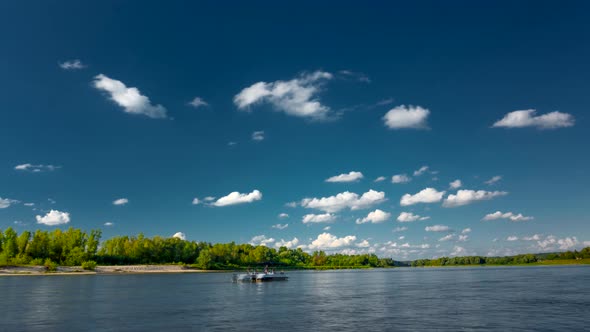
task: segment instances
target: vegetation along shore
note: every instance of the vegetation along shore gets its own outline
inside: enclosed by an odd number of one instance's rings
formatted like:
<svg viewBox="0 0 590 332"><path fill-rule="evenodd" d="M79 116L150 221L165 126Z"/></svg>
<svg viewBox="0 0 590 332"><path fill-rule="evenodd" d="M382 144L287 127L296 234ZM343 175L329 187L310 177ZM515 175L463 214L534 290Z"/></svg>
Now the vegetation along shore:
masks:
<svg viewBox="0 0 590 332"><path fill-rule="evenodd" d="M500 257L467 256L463 257L443 257L435 259L420 259L412 261L397 261L391 258L380 258L374 254L347 255L343 254L327 254L323 251L305 252L299 248L293 249L282 247L276 249L267 247L233 243L215 244L155 236L151 238L146 237L141 234L137 236L117 236L101 242L101 231L95 230L87 232L80 229L70 228L66 230L56 229L51 232L40 230L34 232L24 231L19 234L11 227L0 231L0 275L74 274L117 273L183 273L213 271L236 270L261 267L267 265L283 269L331 269L354 268L401 267L481 266L486 265L546 265L569 264L590 264L590 246L581 250L556 253L528 254Z"/></svg>

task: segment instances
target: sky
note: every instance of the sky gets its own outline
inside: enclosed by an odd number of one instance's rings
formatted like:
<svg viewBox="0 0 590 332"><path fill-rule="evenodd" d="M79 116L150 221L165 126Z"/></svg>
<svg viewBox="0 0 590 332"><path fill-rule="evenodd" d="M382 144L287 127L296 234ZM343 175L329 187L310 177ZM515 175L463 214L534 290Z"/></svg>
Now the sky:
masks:
<svg viewBox="0 0 590 332"><path fill-rule="evenodd" d="M496 255L571 250L590 245L589 175L590 37L589 4L584 2L504 1L481 3L466 1L372 2L300 3L252 2L222 6L215 3L128 1L76 2L21 1L0 3L0 97L0 138L4 144L0 164L0 229L24 230L65 228L102 229L104 239L118 235L174 236L194 241L248 243L334 253L370 253L401 260L447 256Z"/></svg>

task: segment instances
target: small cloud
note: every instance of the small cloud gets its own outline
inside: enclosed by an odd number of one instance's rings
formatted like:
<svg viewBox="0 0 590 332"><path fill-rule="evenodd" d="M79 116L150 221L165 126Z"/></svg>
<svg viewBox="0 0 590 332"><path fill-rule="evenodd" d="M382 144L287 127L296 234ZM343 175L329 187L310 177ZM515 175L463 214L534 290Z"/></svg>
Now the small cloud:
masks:
<svg viewBox="0 0 590 332"><path fill-rule="evenodd" d="M187 104L195 108L205 107L209 105L209 104L200 97L196 97Z"/></svg>
<svg viewBox="0 0 590 332"><path fill-rule="evenodd" d="M252 140L257 141L261 141L265 139L264 132L265 131L254 131L251 136Z"/></svg>
<svg viewBox="0 0 590 332"><path fill-rule="evenodd" d="M427 171L429 170L429 166L423 166L418 169L419 170L414 171L413 175L415 176L419 176L423 174Z"/></svg>
<svg viewBox="0 0 590 332"><path fill-rule="evenodd" d="M394 234L395 233L398 232L402 232L407 230L409 228L405 226L399 226L401 227L397 227L393 229Z"/></svg>
<svg viewBox="0 0 590 332"><path fill-rule="evenodd" d="M87 66L82 63L81 60L77 59L73 59L75 60L70 60L59 63L59 67L65 70L77 70L86 68Z"/></svg>
<svg viewBox="0 0 590 332"><path fill-rule="evenodd" d="M387 177L381 176L380 176L373 181L375 182L381 182L387 179L385 178Z"/></svg>
<svg viewBox="0 0 590 332"><path fill-rule="evenodd" d="M405 236L400 236L399 235L398 240L404 240L405 238Z"/></svg>
<svg viewBox="0 0 590 332"><path fill-rule="evenodd" d="M455 194L451 194L445 199L442 206L447 208L467 205L479 201L485 200L489 200L495 197L507 195L509 192L501 191L493 191L493 192L481 190L476 191L472 190L460 190Z"/></svg>
<svg viewBox="0 0 590 332"><path fill-rule="evenodd" d="M231 147L232 146L238 145L237 144L237 142L231 141L226 144Z"/></svg>
<svg viewBox="0 0 590 332"><path fill-rule="evenodd" d="M404 183L410 182L411 180L412 179L405 174L398 174L393 176L392 177L391 182L395 184Z"/></svg>
<svg viewBox="0 0 590 332"><path fill-rule="evenodd" d="M401 105L392 109L385 114L383 118L386 126L390 129L428 129L427 120L430 110L417 106L409 106Z"/></svg>
<svg viewBox="0 0 590 332"><path fill-rule="evenodd" d="M459 235L458 240L456 241L460 242L464 242L468 241L469 236L467 235Z"/></svg>
<svg viewBox="0 0 590 332"><path fill-rule="evenodd" d="M356 220L356 224L373 223L381 223L386 221L390 218L391 214L392 213L385 212L379 209L374 210L376 211L370 212L369 212L367 216L361 219L360 218Z"/></svg>
<svg viewBox="0 0 590 332"><path fill-rule="evenodd" d="M262 193L258 190L254 190L250 193L240 193L236 191L232 192L229 194L216 200L212 205L219 207L227 206L239 204L250 203L261 200L262 198Z"/></svg>
<svg viewBox="0 0 590 332"><path fill-rule="evenodd" d="M325 231L327 231L331 229L331 226L327 226L322 229Z"/></svg>
<svg viewBox="0 0 590 332"><path fill-rule="evenodd" d="M333 249L350 246L356 241L357 237L353 235L349 235L344 237L339 238L336 236L329 233L322 233L314 240L308 246L309 249L314 250L318 250Z"/></svg>
<svg viewBox="0 0 590 332"><path fill-rule="evenodd" d="M66 224L70 222L70 214L66 212L62 212L57 210L50 210L50 212L49 212L44 216L37 215L36 218L38 224L43 224L49 226L54 226L64 224Z"/></svg>
<svg viewBox="0 0 590 332"><path fill-rule="evenodd" d="M11 205L19 203L19 201L17 200L6 198L1 198L0 196L0 209L2 209L10 207Z"/></svg>
<svg viewBox="0 0 590 332"><path fill-rule="evenodd" d="M129 200L126 198L119 198L112 202L113 205L117 205L117 206L121 205L125 205L128 204Z"/></svg>
<svg viewBox="0 0 590 332"><path fill-rule="evenodd" d="M186 240L186 236L185 233L182 232L178 232L171 236L174 238L177 238L181 240Z"/></svg>
<svg viewBox="0 0 590 332"><path fill-rule="evenodd" d="M432 203L441 202L442 198L446 191L440 191L440 192L433 188L426 188L421 191L413 195L409 194L404 194L400 200L400 206L407 206L416 204L421 203Z"/></svg>
<svg viewBox="0 0 590 332"><path fill-rule="evenodd" d="M489 214L488 214L482 219L485 221L495 220L500 219L508 219L514 222L525 221L533 220L534 218L533 217L525 216L521 214L515 214L511 212L502 213L501 211L496 211L496 212Z"/></svg>
<svg viewBox="0 0 590 332"><path fill-rule="evenodd" d="M373 190L369 190L360 196L356 193L352 193L347 191L333 196L318 198L304 198L301 202L300 206L307 208L312 208L321 210L325 212L337 212L345 209L356 210L368 208L385 201L385 193Z"/></svg>
<svg viewBox="0 0 590 332"><path fill-rule="evenodd" d="M14 167L15 170L22 171L27 171L35 173L44 172L48 172L57 170L57 169L61 168L61 166L49 165L40 164L34 165L36 164L25 163L27 164L21 164Z"/></svg>
<svg viewBox="0 0 590 332"><path fill-rule="evenodd" d="M114 223L112 222L105 222L104 225L105 226L109 227L114 226Z"/></svg>
<svg viewBox="0 0 590 332"><path fill-rule="evenodd" d="M461 180L457 179L458 180L455 180L449 183L450 189L458 189L458 188L462 187L462 183Z"/></svg>
<svg viewBox="0 0 590 332"><path fill-rule="evenodd" d="M449 234L439 239L438 241L441 242L453 240L455 237L455 235L453 234Z"/></svg>
<svg viewBox="0 0 590 332"><path fill-rule="evenodd" d="M281 239L280 241L276 241L275 243L275 247L279 248L281 247L285 247L289 249L296 248L299 243L299 242L298 238L295 237L291 240L285 240Z"/></svg>
<svg viewBox="0 0 590 332"><path fill-rule="evenodd" d="M31 203L29 202L27 203L23 203L24 206L26 206L30 207L35 205L35 203Z"/></svg>
<svg viewBox="0 0 590 332"><path fill-rule="evenodd" d="M281 223L273 225L272 224L271 228L276 229L282 230L287 228L288 226L288 224L279 224Z"/></svg>
<svg viewBox="0 0 590 332"><path fill-rule="evenodd" d="M492 127L515 128L532 127L536 127L540 129L554 129L573 126L575 122L574 117L570 114L556 111L541 115L536 116L536 110L532 109L520 110L508 113L500 120L494 123Z"/></svg>
<svg viewBox="0 0 590 332"><path fill-rule="evenodd" d="M342 174L335 176L333 176L325 180L325 182L330 182L334 183L343 182L353 182L358 181L364 178L363 174L360 172L352 171L347 174Z"/></svg>
<svg viewBox="0 0 590 332"><path fill-rule="evenodd" d="M192 201L192 205L197 205L201 203L201 201L197 198L195 197Z"/></svg>
<svg viewBox="0 0 590 332"><path fill-rule="evenodd" d="M298 207L296 206L298 205L297 202L289 202L284 204L286 205L284 206L292 208Z"/></svg>
<svg viewBox="0 0 590 332"><path fill-rule="evenodd" d="M208 197L204 197L203 200L207 202L210 202L215 200L217 198L212 196L206 196Z"/></svg>
<svg viewBox="0 0 590 332"><path fill-rule="evenodd" d="M523 237L522 240L527 241L540 241L542 237L542 235L538 234L534 234L534 235L526 237Z"/></svg>
<svg viewBox="0 0 590 332"><path fill-rule="evenodd" d="M281 219L284 219L289 218L289 214L285 213L281 213L277 216Z"/></svg>
<svg viewBox="0 0 590 332"><path fill-rule="evenodd" d="M494 176L490 179L484 182L485 184L492 185L496 183L502 179L502 176L496 175L498 176Z"/></svg>
<svg viewBox="0 0 590 332"><path fill-rule="evenodd" d="M397 219L400 222L413 222L419 220L426 220L431 218L429 217L423 217L419 215L416 215L412 213L408 212L401 212Z"/></svg>
<svg viewBox="0 0 590 332"><path fill-rule="evenodd" d="M370 83L371 81L369 77L365 74L360 72L355 72L348 70L340 70L338 73L340 74L342 78L351 79L353 79L363 83Z"/></svg>
<svg viewBox="0 0 590 332"><path fill-rule="evenodd" d="M305 215L302 219L303 224L312 223L327 223L332 222L336 220L336 215L330 213L327 213L323 214L309 214Z"/></svg>
<svg viewBox="0 0 590 332"><path fill-rule="evenodd" d="M275 242L275 239L273 238L268 238L264 235L256 235L258 236L254 236L250 241L250 244L254 246L263 245L261 246L266 246Z"/></svg>
<svg viewBox="0 0 590 332"><path fill-rule="evenodd" d="M516 236L508 236L506 240L509 241L517 241L518 239L518 237Z"/></svg>
<svg viewBox="0 0 590 332"><path fill-rule="evenodd" d="M442 225L432 225L434 226L429 226L425 227L425 231L430 232L446 232L450 231L450 228L448 226Z"/></svg>
<svg viewBox="0 0 590 332"><path fill-rule="evenodd" d="M141 94L137 88L133 87L128 88L124 83L118 80L110 78L102 74L95 76L93 83L96 89L107 92L110 97L110 99L123 108L124 112L132 114L141 114L153 118L167 118L167 110L161 105L152 105L149 98Z"/></svg>
<svg viewBox="0 0 590 332"><path fill-rule="evenodd" d="M466 228L462 230L461 234L467 234L471 232L472 231L471 228Z"/></svg>

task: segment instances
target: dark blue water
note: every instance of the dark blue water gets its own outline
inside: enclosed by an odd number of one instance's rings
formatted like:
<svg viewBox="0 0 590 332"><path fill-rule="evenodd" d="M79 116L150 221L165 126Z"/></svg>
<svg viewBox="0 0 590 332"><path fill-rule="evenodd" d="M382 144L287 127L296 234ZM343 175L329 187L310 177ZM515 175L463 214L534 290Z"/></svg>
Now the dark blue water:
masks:
<svg viewBox="0 0 590 332"><path fill-rule="evenodd" d="M422 269L408 268L362 271L291 272L289 281L257 284L232 284L228 273L76 276L0 277L0 330L5 331L275 331L415 331L423 330L456 331L488 330L507 331L590 331L590 266L565 266L561 267L531 267Z"/></svg>

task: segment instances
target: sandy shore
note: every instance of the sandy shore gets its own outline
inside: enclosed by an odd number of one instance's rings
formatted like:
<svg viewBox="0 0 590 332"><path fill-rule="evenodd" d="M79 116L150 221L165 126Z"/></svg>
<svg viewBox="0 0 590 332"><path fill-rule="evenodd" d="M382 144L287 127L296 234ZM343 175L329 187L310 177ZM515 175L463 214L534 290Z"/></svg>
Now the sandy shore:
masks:
<svg viewBox="0 0 590 332"><path fill-rule="evenodd" d="M97 266L95 270L91 271L84 270L80 267L69 267L61 266L54 272L47 272L44 266L10 266L0 267L0 276L45 275L85 275L108 274L138 274L161 273L191 273L214 272L212 271L191 269L175 265L127 265L123 266Z"/></svg>

